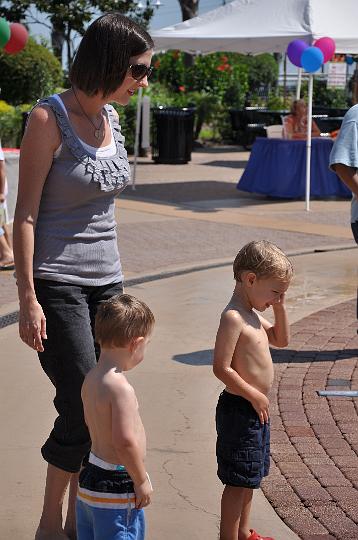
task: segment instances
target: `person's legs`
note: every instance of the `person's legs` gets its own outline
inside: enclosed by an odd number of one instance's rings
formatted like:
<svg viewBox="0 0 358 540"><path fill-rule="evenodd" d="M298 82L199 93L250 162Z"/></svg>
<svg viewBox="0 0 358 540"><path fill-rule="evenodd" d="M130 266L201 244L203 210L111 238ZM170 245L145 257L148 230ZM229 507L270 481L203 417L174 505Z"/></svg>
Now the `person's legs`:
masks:
<svg viewBox="0 0 358 540"><path fill-rule="evenodd" d="M71 478L69 486L68 505L68 509L65 522L64 529L65 532L70 539L71 540L76 540L76 511L75 511L78 486L79 473L71 474Z"/></svg>
<svg viewBox="0 0 358 540"><path fill-rule="evenodd" d="M242 509L241 514L239 526L239 530L238 539L241 540L247 540L251 534L250 529L250 522L249 524L251 507L253 495L253 490L248 488L242 488L245 490Z"/></svg>
<svg viewBox="0 0 358 540"><path fill-rule="evenodd" d="M221 502L221 510L220 533L220 540L238 540L240 520L245 501L246 492L246 488L230 486L226 485L223 492Z"/></svg>
<svg viewBox="0 0 358 540"><path fill-rule="evenodd" d="M351 225L353 235L356 242L358 245L358 221L354 222L352 222Z"/></svg>
<svg viewBox="0 0 358 540"><path fill-rule="evenodd" d="M38 528L35 536L35 540L67 540L69 537L65 535L62 525L62 509L63 501L68 484L70 480L71 474L56 467L48 463L43 509Z"/></svg>
<svg viewBox="0 0 358 540"><path fill-rule="evenodd" d="M84 422L82 405L80 393L83 380L87 372L94 366L96 361L86 296L80 287L43 280L35 280L37 298L43 309L47 320L47 333L48 339L44 341L44 353L38 353L42 367L56 388L54 404L58 414L51 434L41 449L44 459L49 463L42 515L39 530L48 531L52 534L58 534L58 530L64 531L62 524L62 508L64 495L73 475L72 487L69 499L68 514L66 521L66 538L74 538L74 499L73 492L82 461L90 447L90 440L87 428ZM43 538L39 535L38 540Z"/></svg>
<svg viewBox="0 0 358 540"><path fill-rule="evenodd" d="M8 224L4 224L3 226L5 239L10 249L12 250L12 241L10 231L10 227Z"/></svg>
<svg viewBox="0 0 358 540"><path fill-rule="evenodd" d="M122 291L121 284L102 287L84 287L38 279L35 282L37 298L43 309L47 320L47 339L44 343L44 352L39 354L42 367L56 388L54 404L58 413L52 432L42 448L42 455L49 464L49 482L46 488L41 523L54 527L53 534L58 534L58 525L62 510L63 496L71 479L67 517L65 523L66 538L75 538L75 499L78 475L83 459L90 450L90 440L88 431L84 421L83 410L80 392L85 375L95 365L96 359L92 323L95 304ZM54 516L48 515L53 512L53 508L58 509Z"/></svg>
<svg viewBox="0 0 358 540"><path fill-rule="evenodd" d="M5 229L2 227L0 227L0 264L3 265L7 263L13 263L13 252L11 247L8 243L6 239Z"/></svg>

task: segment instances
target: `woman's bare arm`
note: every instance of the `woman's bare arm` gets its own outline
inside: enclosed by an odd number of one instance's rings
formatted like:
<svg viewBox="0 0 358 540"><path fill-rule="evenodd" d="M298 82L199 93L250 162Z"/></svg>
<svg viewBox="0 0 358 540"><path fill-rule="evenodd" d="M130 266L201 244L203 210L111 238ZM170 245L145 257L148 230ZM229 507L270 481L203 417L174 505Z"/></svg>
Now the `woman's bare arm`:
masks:
<svg viewBox="0 0 358 540"><path fill-rule="evenodd" d="M54 115L48 107L39 106L32 112L21 146L20 154L18 194L14 220L14 252L20 307L19 330L22 340L36 350L43 351L42 338L46 338L45 320L41 306L37 302L34 287L33 274L34 234L43 187L52 163L54 152L61 142L61 138Z"/></svg>

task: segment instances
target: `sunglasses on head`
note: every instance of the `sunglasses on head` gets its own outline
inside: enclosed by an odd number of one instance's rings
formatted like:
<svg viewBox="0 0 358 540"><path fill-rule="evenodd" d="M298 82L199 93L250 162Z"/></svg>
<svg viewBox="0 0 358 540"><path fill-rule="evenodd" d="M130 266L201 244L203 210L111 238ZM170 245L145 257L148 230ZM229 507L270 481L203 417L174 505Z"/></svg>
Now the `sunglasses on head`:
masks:
<svg viewBox="0 0 358 540"><path fill-rule="evenodd" d="M134 64L129 66L129 70L131 71L131 75L135 80L139 81L146 77L149 78L152 72L153 68L149 67L144 64L138 63L140 64Z"/></svg>

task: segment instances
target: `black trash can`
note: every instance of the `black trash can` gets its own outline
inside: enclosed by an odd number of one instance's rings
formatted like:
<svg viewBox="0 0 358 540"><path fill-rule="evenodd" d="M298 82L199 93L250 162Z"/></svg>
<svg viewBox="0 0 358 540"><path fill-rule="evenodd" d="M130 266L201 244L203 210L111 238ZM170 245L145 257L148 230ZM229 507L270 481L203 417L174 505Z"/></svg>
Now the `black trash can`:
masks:
<svg viewBox="0 0 358 540"><path fill-rule="evenodd" d="M152 108L152 158L156 163L169 164L184 164L191 160L191 154L193 146L193 136L195 108L164 107Z"/></svg>

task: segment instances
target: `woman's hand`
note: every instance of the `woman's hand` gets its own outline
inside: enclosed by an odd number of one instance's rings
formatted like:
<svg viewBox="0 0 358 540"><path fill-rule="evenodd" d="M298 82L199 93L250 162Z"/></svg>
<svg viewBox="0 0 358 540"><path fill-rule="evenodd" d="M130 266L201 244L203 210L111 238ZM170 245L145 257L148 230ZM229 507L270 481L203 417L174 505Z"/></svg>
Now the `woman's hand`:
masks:
<svg viewBox="0 0 358 540"><path fill-rule="evenodd" d="M19 333L22 341L36 351L43 352L44 348L42 343L42 339L47 339L46 330L46 320L41 306L35 299L24 304L20 303L19 326Z"/></svg>

